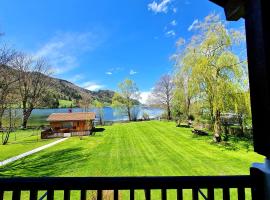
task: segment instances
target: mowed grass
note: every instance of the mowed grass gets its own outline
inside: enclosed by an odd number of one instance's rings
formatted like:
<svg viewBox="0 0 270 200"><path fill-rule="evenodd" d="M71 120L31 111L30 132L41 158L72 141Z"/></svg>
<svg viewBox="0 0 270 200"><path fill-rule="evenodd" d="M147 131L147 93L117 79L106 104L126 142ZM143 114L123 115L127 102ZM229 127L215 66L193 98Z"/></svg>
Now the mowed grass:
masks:
<svg viewBox="0 0 270 200"><path fill-rule="evenodd" d="M65 100L63 100L59 99L59 107L62 108L68 108L72 106L73 105L74 107L75 103L73 101Z"/></svg>
<svg viewBox="0 0 270 200"><path fill-rule="evenodd" d="M23 176L169 176L182 175L186 176L203 175L226 175L249 174L249 169L252 162L263 162L263 157L253 152L251 148L241 144L241 143L230 146L217 145L211 143L211 137L196 137L191 133L191 129L181 128L175 127L175 123L171 122L150 121L148 122L140 122L117 124L104 127L105 131L97 132L95 136L85 137L81 140L77 137L70 138L64 142L1 168L0 169L0 177ZM169 192L169 199L175 199L175 192ZM153 199L157 199L161 192L154 192ZM122 192L121 195L122 199L126 199L128 193ZM190 199L191 192L186 190L185 195ZM138 192L138 199L143 198L143 192ZM56 197L62 198L60 193L55 193ZM217 196L221 196L221 191L217 191ZM78 193L74 193L75 200Z"/></svg>
<svg viewBox="0 0 270 200"><path fill-rule="evenodd" d="M33 149L47 144L51 142L55 141L55 139L51 140L41 140L40 137L40 130L34 130L31 129L27 130L18 130L14 132L11 132L10 135L8 143L5 145L0 145L0 161L2 161L11 157L24 153ZM0 133L1 141L2 139L2 133Z"/></svg>
<svg viewBox="0 0 270 200"><path fill-rule="evenodd" d="M104 131L95 133L95 136L85 136L81 141L79 137L70 138L66 141L48 149L19 161L13 163L1 169L0 176L113 176L176 175L224 175L245 174L249 174L249 168L252 162L263 162L263 157L243 147L233 148L227 148L222 145L218 145L212 144L210 137L196 137L192 134L190 129L182 128L177 128L173 122L148 121L148 122L121 123L104 127ZM33 136L33 140L37 140L37 136ZM15 149L15 145L9 145ZM0 151L6 153L4 149ZM65 167L69 165L73 167Z"/></svg>

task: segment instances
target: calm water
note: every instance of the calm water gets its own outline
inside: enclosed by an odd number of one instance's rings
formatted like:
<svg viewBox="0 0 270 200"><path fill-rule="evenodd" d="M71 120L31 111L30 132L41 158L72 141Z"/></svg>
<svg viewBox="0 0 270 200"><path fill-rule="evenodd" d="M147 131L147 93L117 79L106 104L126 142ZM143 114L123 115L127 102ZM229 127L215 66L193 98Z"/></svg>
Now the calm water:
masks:
<svg viewBox="0 0 270 200"><path fill-rule="evenodd" d="M59 108L55 109L34 109L30 117L29 125L42 124L46 124L46 119L50 114L55 113L66 113L68 112L68 108ZM105 107L104 110L104 120L107 121L117 121L128 120L128 118L126 115L122 115L116 112L113 108L109 107ZM158 108L144 107L139 107L137 108L138 114L138 118L142 118L143 113L147 113L148 114L150 118L154 118L158 117L162 114L163 110ZM72 112L81 112L84 111L80 108L74 108L73 107ZM95 112L95 108L87 110L90 111Z"/></svg>

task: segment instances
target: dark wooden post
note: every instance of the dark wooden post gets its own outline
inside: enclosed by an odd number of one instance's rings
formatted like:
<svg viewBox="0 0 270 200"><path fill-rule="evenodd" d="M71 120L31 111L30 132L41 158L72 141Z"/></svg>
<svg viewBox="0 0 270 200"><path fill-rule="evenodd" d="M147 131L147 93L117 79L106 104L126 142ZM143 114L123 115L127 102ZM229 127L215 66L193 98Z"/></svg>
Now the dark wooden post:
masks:
<svg viewBox="0 0 270 200"><path fill-rule="evenodd" d="M246 4L246 13L245 17L247 41L248 58L249 66L249 77L250 81L251 101L253 125L254 150L260 154L264 155L269 158L270 158L270 89L270 67L269 62L270 58L269 51L269 39L270 35L269 30L269 23L266 22L269 16L269 11L267 11L268 6L266 5L267 1L265 0L248 0Z"/></svg>

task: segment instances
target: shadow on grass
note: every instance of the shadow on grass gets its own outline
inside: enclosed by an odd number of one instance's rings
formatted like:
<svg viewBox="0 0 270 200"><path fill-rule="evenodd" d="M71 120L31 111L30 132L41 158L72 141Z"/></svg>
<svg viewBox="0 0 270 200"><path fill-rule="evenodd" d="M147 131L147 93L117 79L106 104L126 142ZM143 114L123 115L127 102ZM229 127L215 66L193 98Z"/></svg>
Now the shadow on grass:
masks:
<svg viewBox="0 0 270 200"><path fill-rule="evenodd" d="M0 177L4 177L19 176L23 177L26 176L58 176L66 172L71 171L75 168L73 168L74 163L80 162L86 159L82 155L82 150L81 146L76 148L71 148L59 150L52 151L44 154L44 153L40 156L35 155L19 160L7 165L0 167Z"/></svg>
<svg viewBox="0 0 270 200"><path fill-rule="evenodd" d="M249 144L245 142L247 141L242 141L245 143L241 145L237 142L241 140L240 139L236 140L237 139L233 138L230 137L228 141L223 141L219 143L214 142L213 140L213 136L209 134L208 136L202 136L193 134L191 137L191 138L195 140L204 141L210 144L211 145L215 146L221 149L223 149L229 151L238 151L242 149L246 149L244 150L249 151L250 145L243 145L245 144Z"/></svg>
<svg viewBox="0 0 270 200"><path fill-rule="evenodd" d="M96 128L92 131L95 132L102 132L106 129L104 128Z"/></svg>

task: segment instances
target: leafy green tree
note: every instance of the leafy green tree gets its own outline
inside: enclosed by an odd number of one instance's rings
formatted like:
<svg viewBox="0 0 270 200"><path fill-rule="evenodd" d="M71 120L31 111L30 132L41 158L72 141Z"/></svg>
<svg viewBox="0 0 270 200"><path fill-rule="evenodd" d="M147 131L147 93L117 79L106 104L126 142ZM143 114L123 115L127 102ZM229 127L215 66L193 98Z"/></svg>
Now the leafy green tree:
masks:
<svg viewBox="0 0 270 200"><path fill-rule="evenodd" d="M129 121L132 121L133 116L132 115L132 110L133 108L136 104L136 100L139 100L140 96L139 90L136 84L133 80L127 79L126 78L123 82L119 83L118 88L118 92L115 93L112 99L112 107L116 109L120 112L126 114L127 114Z"/></svg>
<svg viewBox="0 0 270 200"><path fill-rule="evenodd" d="M97 110L97 115L98 113L100 125L104 124L103 123L104 113L104 103L101 102L97 100L96 99L93 103L94 108Z"/></svg>
<svg viewBox="0 0 270 200"><path fill-rule="evenodd" d="M180 75L179 81L185 73L189 80L184 80L184 83L192 83L191 87L187 86L183 86L186 91L184 94L187 98L191 95L195 97L196 100L205 102L212 121L214 125L214 140L219 142L221 139L222 128L221 130L221 113L232 108L228 108L228 102L234 99L237 93L235 89L237 86L238 80L241 79L242 71L242 63L245 61L240 61L239 57L232 51L233 46L239 44L242 39L242 34L238 31L232 30L228 30L218 15L210 14L202 21L197 23L194 27L198 34L193 36L188 44L185 44L184 49L180 54L174 56L177 62L178 71Z"/></svg>

